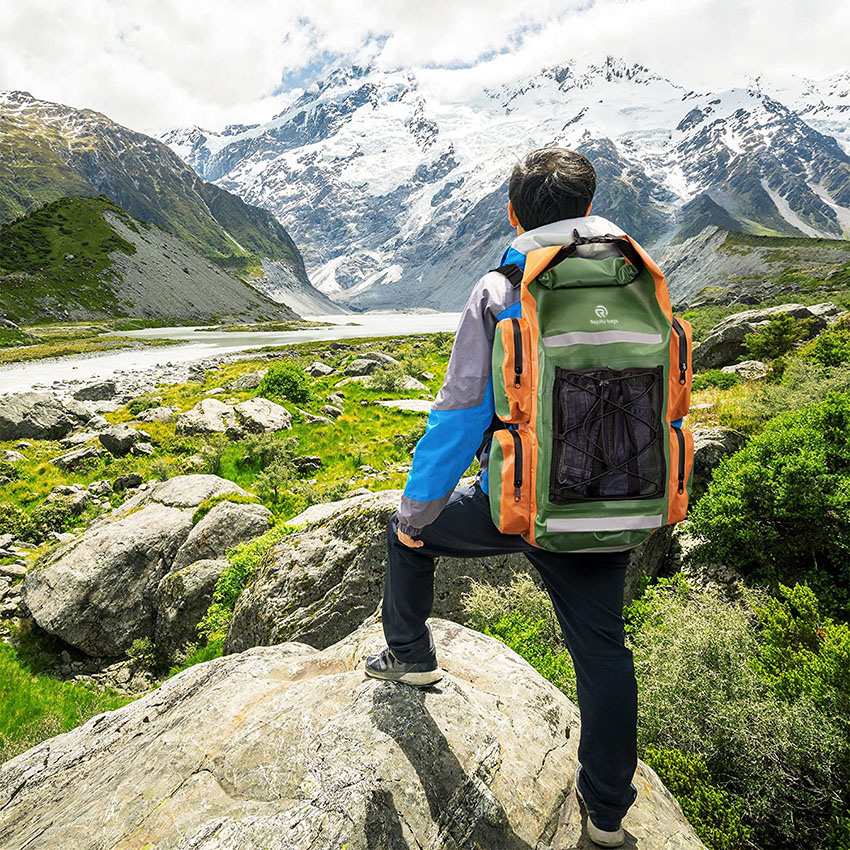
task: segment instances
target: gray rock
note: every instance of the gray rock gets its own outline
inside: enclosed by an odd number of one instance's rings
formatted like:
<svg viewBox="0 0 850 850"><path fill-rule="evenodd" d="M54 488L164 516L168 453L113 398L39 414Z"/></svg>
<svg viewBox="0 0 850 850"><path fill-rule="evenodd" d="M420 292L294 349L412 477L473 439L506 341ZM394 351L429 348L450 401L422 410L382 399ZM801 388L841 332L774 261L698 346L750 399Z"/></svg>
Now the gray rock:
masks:
<svg viewBox="0 0 850 850"><path fill-rule="evenodd" d="M99 442L115 457L122 457L128 454L135 444L143 440L150 440L150 435L143 431L132 428L124 422L112 426L99 433L98 438Z"/></svg>
<svg viewBox="0 0 850 850"><path fill-rule="evenodd" d="M263 378L269 369L262 369L257 371L244 375L234 380L227 384L228 389L234 391L253 389L258 388Z"/></svg>
<svg viewBox="0 0 850 850"><path fill-rule="evenodd" d="M262 397L256 397L235 405L233 409L238 424L246 431L252 433L263 433L292 428L292 417L288 410L282 406Z"/></svg>
<svg viewBox="0 0 850 850"><path fill-rule="evenodd" d="M63 402L51 394L32 392L4 396L0 407L0 441L15 440L23 438L56 440L85 425L91 420L92 416L84 406L75 401Z"/></svg>
<svg viewBox="0 0 850 850"><path fill-rule="evenodd" d="M131 450L131 454L138 456L151 456L155 453L155 449L151 442L141 441L134 444Z"/></svg>
<svg viewBox="0 0 850 850"><path fill-rule="evenodd" d="M0 845L7 847L73 847L77 850L139 846L185 850L257 850L261 848L383 850L408 847L534 850L541 847L591 849L572 787L580 732L577 707L519 656L493 638L438 620L432 624L446 680L426 692L365 678L361 669L365 655L384 644L380 626L373 625L320 652L292 642L217 659L181 672L150 694L43 743L0 766ZM638 797L623 823L633 845L644 850L704 850L678 805L651 769L641 763L634 778Z"/></svg>
<svg viewBox="0 0 850 850"><path fill-rule="evenodd" d="M152 635L155 621L154 593L161 578L167 573L175 554L191 530L191 512L159 504L150 504L117 520L90 530L58 551L43 567L29 571L24 581L24 599L33 617L41 628L92 656L117 656L127 650L135 639Z"/></svg>
<svg viewBox="0 0 850 850"><path fill-rule="evenodd" d="M316 361L305 369L306 374L312 377L323 377L332 374L335 370L326 364Z"/></svg>
<svg viewBox="0 0 850 850"><path fill-rule="evenodd" d="M342 500L330 506L314 506L313 518L320 509L322 514L303 530L286 537L266 560L252 583L239 598L226 644L227 651L240 651L252 646L294 640L323 648L353 631L374 612L382 596L386 557L386 524L398 505L401 491L393 490ZM481 559L439 559L435 588L435 615L462 622L464 617L461 600L473 579L499 584L508 583L515 572L528 573L537 582L537 574L522 554ZM302 524L303 517L293 517L292 524Z"/></svg>
<svg viewBox="0 0 850 850"><path fill-rule="evenodd" d="M313 455L311 456L296 456L292 458L292 463L296 471L301 474L308 474L318 471L323 465L323 461L321 457Z"/></svg>
<svg viewBox="0 0 850 850"><path fill-rule="evenodd" d="M301 409L297 409L299 413L303 416L305 423L310 424L333 424L333 420L325 416L317 415Z"/></svg>
<svg viewBox="0 0 850 850"><path fill-rule="evenodd" d="M74 470L90 462L98 459L102 453L101 449L96 446L83 446L55 458L51 459L51 463L61 469L69 471Z"/></svg>
<svg viewBox="0 0 850 850"><path fill-rule="evenodd" d="M342 373L348 376L364 376L372 374L380 364L377 360L364 358L361 357L351 361L345 367Z"/></svg>
<svg viewBox="0 0 850 850"><path fill-rule="evenodd" d="M705 491L716 468L724 458L742 448L746 441L746 437L733 429L724 427L696 428L693 433L694 441L694 461L692 485L691 503L695 502Z"/></svg>
<svg viewBox="0 0 850 850"><path fill-rule="evenodd" d="M117 389L115 381L109 380L105 380L92 384L88 385L78 390L74 394L74 398L81 401L99 401L112 399L116 395Z"/></svg>
<svg viewBox="0 0 850 850"><path fill-rule="evenodd" d="M268 530L272 520L272 513L261 504L242 504L224 501L215 505L193 528L185 542L175 556L172 569L180 569L196 561L224 558L228 550L240 543L254 538Z"/></svg>
<svg viewBox="0 0 850 850"><path fill-rule="evenodd" d="M45 564L29 572L24 581L24 596L26 604L39 626L89 655L101 657L116 656L126 651L135 639L153 636L157 615L157 588L162 578L172 569L177 555L192 533L196 532L196 551L201 551L207 542L211 551L228 533L221 528L207 540L192 525L194 511L204 500L220 494L236 493L244 497L248 494L232 482L210 475L191 475L172 478L140 492L110 513L107 518L55 552Z"/></svg>
<svg viewBox="0 0 850 850"><path fill-rule="evenodd" d="M111 483L108 480L104 479L92 482L88 485L87 489L94 497L102 497L109 496L113 490Z"/></svg>
<svg viewBox="0 0 850 850"><path fill-rule="evenodd" d="M763 378L767 375L769 368L767 364L761 361L755 360L747 360L739 363L721 367L721 371L725 373L737 374L742 380L759 380Z"/></svg>
<svg viewBox="0 0 850 850"><path fill-rule="evenodd" d="M343 415L343 410L340 408L333 405L328 404L320 408L320 413L332 419L336 419Z"/></svg>
<svg viewBox="0 0 850 850"><path fill-rule="evenodd" d="M817 305L818 309L814 311L808 306L800 304L784 304L772 307L741 312L727 317L717 324L693 351L693 368L698 371L736 363L743 356L745 339L748 334L768 326L771 318L780 314L786 314L798 319L809 319L807 338L812 337L828 326L825 316L830 306L838 312L836 305Z"/></svg>
<svg viewBox="0 0 850 850"><path fill-rule="evenodd" d="M178 415L176 422L176 433L186 435L220 433L225 434L229 426L235 424L234 412L233 408L213 398L205 398L188 411Z"/></svg>
<svg viewBox="0 0 850 850"><path fill-rule="evenodd" d="M24 576L27 571L25 564L19 563L13 563L9 564L0 564L0 576L5 576L13 578L19 578Z"/></svg>
<svg viewBox="0 0 850 850"><path fill-rule="evenodd" d="M75 448L86 444L98 437L98 431L85 430L75 433L59 440L59 444L64 448Z"/></svg>
<svg viewBox="0 0 850 850"><path fill-rule="evenodd" d="M373 360L382 365L398 365L398 360L391 356L381 352L374 352L369 351L358 354L360 358Z"/></svg>
<svg viewBox="0 0 850 850"><path fill-rule="evenodd" d="M13 450L5 449L2 453L4 459L8 462L13 463L17 463L25 460L27 458L23 454L17 451Z"/></svg>
<svg viewBox="0 0 850 850"><path fill-rule="evenodd" d="M119 476L113 481L112 486L113 491L117 493L128 489L137 487L141 485L143 480L141 475L137 473L130 473Z"/></svg>
<svg viewBox="0 0 850 850"><path fill-rule="evenodd" d="M174 421L176 417L176 409L168 406L157 406L159 407L150 408L140 413L135 417L138 422L152 422L169 423Z"/></svg>
<svg viewBox="0 0 850 850"><path fill-rule="evenodd" d="M171 662L185 646L198 640L197 627L211 604L216 583L228 565L226 559L214 560L201 560L169 572L159 583L156 596L157 613L154 638L158 653L164 662Z"/></svg>

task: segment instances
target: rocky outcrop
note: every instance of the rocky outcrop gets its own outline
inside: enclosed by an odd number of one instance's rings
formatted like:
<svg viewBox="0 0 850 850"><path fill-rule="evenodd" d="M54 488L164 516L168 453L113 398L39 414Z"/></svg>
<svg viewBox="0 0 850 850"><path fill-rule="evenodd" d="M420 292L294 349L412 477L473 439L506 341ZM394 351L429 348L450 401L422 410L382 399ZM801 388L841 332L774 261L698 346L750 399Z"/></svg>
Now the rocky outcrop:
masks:
<svg viewBox="0 0 850 850"><path fill-rule="evenodd" d="M703 428L694 431L694 459L692 485L690 496L690 500L692 504L704 493L716 468L726 456L733 454L743 447L747 437L731 428L719 427Z"/></svg>
<svg viewBox="0 0 850 850"><path fill-rule="evenodd" d="M241 376L227 384L227 389L234 391L238 391L258 388L262 380L268 371L268 369L261 369Z"/></svg>
<svg viewBox="0 0 850 850"><path fill-rule="evenodd" d="M213 398L208 397L199 402L191 409L177 416L176 432L180 434L210 434L219 433L240 436L245 432L262 433L291 428L291 415L287 409L262 397L256 397L232 406Z"/></svg>
<svg viewBox="0 0 850 850"><path fill-rule="evenodd" d="M184 568L193 560L222 558L232 545L261 533L268 527L269 511L255 504L218 504L193 528L193 515L198 506L210 497L234 494L246 499L248 494L232 482L210 475L189 475L172 478L134 496L75 539L59 548L45 564L29 571L24 581L24 602L39 626L89 655L103 657L122 655L137 638L154 637L158 614L159 584L172 570ZM185 623L192 630L197 621Z"/></svg>
<svg viewBox="0 0 850 850"><path fill-rule="evenodd" d="M235 421L233 408L214 398L205 398L199 402L191 409L177 416L176 429L177 434L190 435L220 433L224 434Z"/></svg>
<svg viewBox="0 0 850 850"><path fill-rule="evenodd" d="M262 397L256 397L235 405L233 409L238 424L246 431L250 433L261 433L292 428L292 417L288 410L282 406Z"/></svg>
<svg viewBox="0 0 850 850"><path fill-rule="evenodd" d="M739 363L721 367L722 372L734 374L743 380L759 380L763 378L768 374L769 368L767 364L761 361L755 360L747 360Z"/></svg>
<svg viewBox="0 0 850 850"><path fill-rule="evenodd" d="M255 649L192 667L170 679L151 694L43 743L0 766L0 847L71 847L81 850L134 847L183 850L347 848L353 850L485 848L489 850L541 850L549 847L591 849L573 789L580 721L575 706L519 656L494 639L442 620L432 624L446 678L435 687L424 691L365 678L361 668L364 656L383 643L379 625L364 628L323 651L292 643ZM702 847L677 804L652 770L640 763L636 774L637 800L623 823L632 845L649 850L698 850Z"/></svg>
<svg viewBox="0 0 850 850"><path fill-rule="evenodd" d="M74 392L74 398L81 401L93 401L112 400L118 392L115 380L105 380L96 383L87 385Z"/></svg>
<svg viewBox="0 0 850 850"><path fill-rule="evenodd" d="M114 457L125 457L138 442L150 440L150 435L143 431L132 428L124 422L107 428L98 434L98 439L102 446L108 450Z"/></svg>
<svg viewBox="0 0 850 850"><path fill-rule="evenodd" d="M700 370L715 368L733 364L740 360L744 353L744 343L747 335L760 330L768 326L772 318L778 315L788 315L796 319L806 320L806 339L815 336L840 315L841 311L836 305L828 302L816 305L785 304L767 308L746 311L726 317L712 329L702 342L695 346L693 353L693 369Z"/></svg>
<svg viewBox="0 0 850 850"><path fill-rule="evenodd" d="M74 401L62 401L49 393L28 392L4 396L0 405L0 440L4 441L24 438L33 439L57 440L80 428L86 426L94 416L84 405Z"/></svg>

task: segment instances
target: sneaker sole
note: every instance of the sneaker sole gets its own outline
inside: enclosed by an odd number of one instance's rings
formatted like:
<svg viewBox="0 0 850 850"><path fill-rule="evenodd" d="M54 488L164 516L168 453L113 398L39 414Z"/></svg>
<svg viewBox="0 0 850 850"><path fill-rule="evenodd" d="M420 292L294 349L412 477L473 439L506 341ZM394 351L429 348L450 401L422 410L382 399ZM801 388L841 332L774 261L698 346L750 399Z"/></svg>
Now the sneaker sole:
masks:
<svg viewBox="0 0 850 850"><path fill-rule="evenodd" d="M587 816L587 825L588 835L593 843L600 847L611 848L619 848L625 844L625 836L622 829L615 832L601 830L592 823L589 816ZM576 782L575 791L578 799L587 811L586 804Z"/></svg>
<svg viewBox="0 0 850 850"><path fill-rule="evenodd" d="M383 680L403 683L418 687L427 687L441 680L443 677L442 671L438 670L425 672L407 673L401 676L383 675L365 668L366 675L370 677Z"/></svg>

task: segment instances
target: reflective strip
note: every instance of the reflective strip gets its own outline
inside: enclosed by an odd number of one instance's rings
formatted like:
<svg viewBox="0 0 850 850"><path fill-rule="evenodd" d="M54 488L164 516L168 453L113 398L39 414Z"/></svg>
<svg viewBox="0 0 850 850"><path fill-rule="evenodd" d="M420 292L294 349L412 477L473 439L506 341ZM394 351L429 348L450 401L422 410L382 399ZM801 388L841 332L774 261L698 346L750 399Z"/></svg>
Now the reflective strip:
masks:
<svg viewBox="0 0 850 850"><path fill-rule="evenodd" d="M597 531L617 531L629 529L657 528L662 526L663 515L656 515L611 517L591 517L571 519L561 518L552 518L547 520L546 527L548 532Z"/></svg>
<svg viewBox="0 0 850 850"><path fill-rule="evenodd" d="M597 345L621 342L648 344L659 344L663 341L661 334L654 334L628 331L606 330L607 331L584 332L580 331L563 333L542 338L545 346L567 346L579 344Z"/></svg>
<svg viewBox="0 0 850 850"><path fill-rule="evenodd" d="M611 547L593 547L584 549L568 550L573 553L611 552L615 552L630 551L640 544L630 544L625 546Z"/></svg>

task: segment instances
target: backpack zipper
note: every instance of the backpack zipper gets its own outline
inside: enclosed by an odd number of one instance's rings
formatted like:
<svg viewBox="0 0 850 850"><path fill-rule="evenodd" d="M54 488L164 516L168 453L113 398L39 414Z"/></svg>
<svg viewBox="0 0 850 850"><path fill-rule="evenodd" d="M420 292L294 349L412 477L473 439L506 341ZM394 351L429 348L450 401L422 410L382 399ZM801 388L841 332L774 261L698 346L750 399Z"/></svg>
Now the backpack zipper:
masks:
<svg viewBox="0 0 850 850"><path fill-rule="evenodd" d="M673 317L672 322L673 331L677 334L679 345L679 371L680 369L679 383L682 385L686 384L687 377L688 346L686 333L677 318Z"/></svg>
<svg viewBox="0 0 850 850"><path fill-rule="evenodd" d="M677 438L679 450L678 457L678 494L684 493L685 483L685 438L680 427L672 426Z"/></svg>
<svg viewBox="0 0 850 850"><path fill-rule="evenodd" d="M513 335L514 357L515 387L519 388L521 385L521 377L523 370L523 361L522 342L521 327L518 319L514 318L511 319Z"/></svg>
<svg viewBox="0 0 850 850"><path fill-rule="evenodd" d="M523 472L523 454L521 438L518 432L513 429L509 429L514 443L514 477L515 501L521 501L521 495Z"/></svg>

